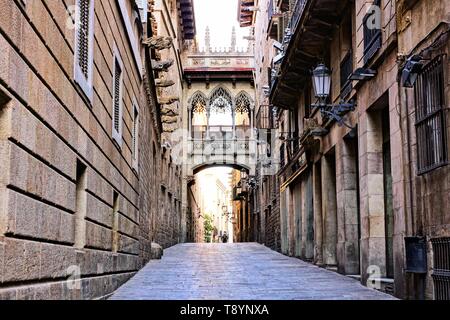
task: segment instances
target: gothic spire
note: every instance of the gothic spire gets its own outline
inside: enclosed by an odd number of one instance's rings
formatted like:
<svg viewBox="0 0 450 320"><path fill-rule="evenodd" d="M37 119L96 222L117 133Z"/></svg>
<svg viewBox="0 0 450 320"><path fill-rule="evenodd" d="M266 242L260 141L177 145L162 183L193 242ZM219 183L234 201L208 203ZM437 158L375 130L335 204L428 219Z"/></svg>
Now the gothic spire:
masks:
<svg viewBox="0 0 450 320"><path fill-rule="evenodd" d="M211 49L210 34L210 30L208 25L205 30L205 48L208 53Z"/></svg>
<svg viewBox="0 0 450 320"><path fill-rule="evenodd" d="M236 30L234 26L232 28L231 48L231 51L234 52L236 51Z"/></svg>

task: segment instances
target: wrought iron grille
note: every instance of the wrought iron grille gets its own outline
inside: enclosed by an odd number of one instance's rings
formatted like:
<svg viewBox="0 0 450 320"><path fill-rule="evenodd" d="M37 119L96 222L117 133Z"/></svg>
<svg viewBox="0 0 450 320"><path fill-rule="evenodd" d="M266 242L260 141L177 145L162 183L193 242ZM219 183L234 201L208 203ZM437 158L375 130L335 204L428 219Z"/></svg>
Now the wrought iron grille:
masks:
<svg viewBox="0 0 450 320"><path fill-rule="evenodd" d="M444 79L444 56L438 56L425 67L415 83L416 124L417 146L418 168L418 173L421 174L428 172L447 163L446 126L445 116Z"/></svg>
<svg viewBox="0 0 450 320"><path fill-rule="evenodd" d="M381 29L373 28L369 25L369 21L373 21L371 20L375 17L372 16L378 13L372 10L370 10L363 19L363 23L364 45L364 63L367 64L368 62L376 53L381 47ZM374 6L380 6L380 0L375 0L373 3Z"/></svg>
<svg viewBox="0 0 450 320"><path fill-rule="evenodd" d="M450 300L450 240L449 236L444 238L437 238L431 239L432 246L433 250L433 259L434 263L432 276L434 284L435 300Z"/></svg>
<svg viewBox="0 0 450 320"><path fill-rule="evenodd" d="M292 34L294 33L302 16L308 0L297 0L293 9L291 19L289 24L289 28Z"/></svg>
<svg viewBox="0 0 450 320"><path fill-rule="evenodd" d="M344 99L351 93L352 87L352 81L348 79L349 77L353 72L353 56L352 51L349 51L345 57L342 61L340 67L340 72L341 94L341 98Z"/></svg>

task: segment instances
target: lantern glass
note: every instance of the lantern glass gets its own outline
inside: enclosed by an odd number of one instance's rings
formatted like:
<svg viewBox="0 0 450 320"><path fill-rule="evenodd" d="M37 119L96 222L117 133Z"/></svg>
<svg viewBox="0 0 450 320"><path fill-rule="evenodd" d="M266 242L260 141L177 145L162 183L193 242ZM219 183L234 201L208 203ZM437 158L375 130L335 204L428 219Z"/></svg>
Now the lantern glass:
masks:
<svg viewBox="0 0 450 320"><path fill-rule="evenodd" d="M328 98L330 94L331 84L331 75L329 69L323 64L319 64L313 72L313 85L315 93L316 98L323 100L327 99Z"/></svg>
<svg viewBox="0 0 450 320"><path fill-rule="evenodd" d="M246 180L248 176L248 175L245 169L242 169L241 172L241 179Z"/></svg>

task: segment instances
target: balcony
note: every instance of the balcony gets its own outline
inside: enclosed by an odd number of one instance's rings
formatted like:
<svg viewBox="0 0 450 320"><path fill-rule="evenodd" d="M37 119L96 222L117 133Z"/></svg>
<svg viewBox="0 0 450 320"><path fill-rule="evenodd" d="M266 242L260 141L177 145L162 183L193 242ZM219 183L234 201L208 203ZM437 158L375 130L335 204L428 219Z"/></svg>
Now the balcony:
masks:
<svg viewBox="0 0 450 320"><path fill-rule="evenodd" d="M232 140L236 138L242 140L249 139L252 137L251 126L239 125L234 126L236 127L223 125L219 126L209 126L209 133L208 130L208 126L205 125L201 126L192 126L192 138L201 140L205 139L218 140Z"/></svg>
<svg viewBox="0 0 450 320"><path fill-rule="evenodd" d="M305 86L310 80L310 71L317 65L318 57L321 57L331 42L332 36L336 26L342 21L343 15L347 14L347 6L350 0L297 0L291 11L291 15L284 39L283 46L283 55L281 61L278 61L278 65L275 63L276 76L272 78L273 82L270 93L270 103L282 108L287 109L296 104L299 94L299 89Z"/></svg>
<svg viewBox="0 0 450 320"><path fill-rule="evenodd" d="M279 18L283 16L283 13L277 3L279 1L275 0L270 0L269 4L268 5L268 20L269 20L267 33L271 38L276 39L278 38L279 28L280 23Z"/></svg>
<svg viewBox="0 0 450 320"><path fill-rule="evenodd" d="M309 0L297 0L293 9L291 17L289 24L289 28L292 35L296 30L299 22L302 16L305 9L306 5Z"/></svg>
<svg viewBox="0 0 450 320"><path fill-rule="evenodd" d="M206 126L193 127L193 137L187 140L188 163L194 167L207 163L226 164L240 163L252 167L256 161L257 141L252 135L249 126L236 126L236 129L233 133L233 127L229 126L210 126L208 132Z"/></svg>

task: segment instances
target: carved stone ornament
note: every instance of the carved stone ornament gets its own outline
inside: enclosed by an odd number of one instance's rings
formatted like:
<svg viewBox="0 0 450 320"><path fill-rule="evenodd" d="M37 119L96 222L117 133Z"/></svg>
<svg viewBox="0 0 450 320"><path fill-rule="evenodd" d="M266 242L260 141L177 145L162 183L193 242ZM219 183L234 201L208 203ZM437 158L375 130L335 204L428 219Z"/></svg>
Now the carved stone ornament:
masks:
<svg viewBox="0 0 450 320"><path fill-rule="evenodd" d="M156 79L155 81L155 85L158 87L170 87L174 85L176 83L172 80Z"/></svg>
<svg viewBox="0 0 450 320"><path fill-rule="evenodd" d="M174 60L172 59L169 60L161 61L152 60L152 69L156 71L158 71L167 72L170 67L174 64Z"/></svg>
<svg viewBox="0 0 450 320"><path fill-rule="evenodd" d="M162 105L172 104L180 100L180 98L178 97L173 96L169 96L167 97L158 97L158 103Z"/></svg>
<svg viewBox="0 0 450 320"><path fill-rule="evenodd" d="M151 48L156 50L160 50L167 49L171 48L173 41L174 40L170 37L164 36L155 36L144 40L142 44L147 45Z"/></svg>

